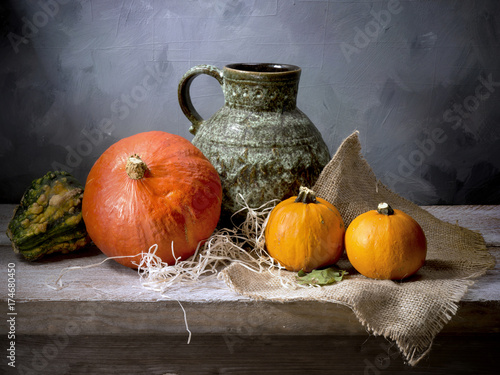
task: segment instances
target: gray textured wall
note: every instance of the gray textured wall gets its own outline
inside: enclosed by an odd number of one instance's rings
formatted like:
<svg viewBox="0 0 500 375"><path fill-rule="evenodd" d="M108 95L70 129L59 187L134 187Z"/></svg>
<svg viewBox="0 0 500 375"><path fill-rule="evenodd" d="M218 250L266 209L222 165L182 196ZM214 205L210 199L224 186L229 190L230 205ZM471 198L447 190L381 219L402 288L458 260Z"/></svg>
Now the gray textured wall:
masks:
<svg viewBox="0 0 500 375"><path fill-rule="evenodd" d="M57 167L64 167L83 182L92 164L105 149L121 138L143 131L159 129L192 139L188 131L189 123L180 110L177 99L177 85L182 75L192 66L205 63L221 66L233 62L279 62L299 65L303 69L297 106L317 125L333 154L343 139L355 129L359 130L364 154L381 181L397 192L419 204L500 204L500 105L500 6L498 1L402 1L176 0L109 1L99 0L3 0L0 6L0 98L0 202L17 202L30 181ZM223 104L222 91L213 77L197 77L192 86L193 101L201 114L207 118Z"/></svg>

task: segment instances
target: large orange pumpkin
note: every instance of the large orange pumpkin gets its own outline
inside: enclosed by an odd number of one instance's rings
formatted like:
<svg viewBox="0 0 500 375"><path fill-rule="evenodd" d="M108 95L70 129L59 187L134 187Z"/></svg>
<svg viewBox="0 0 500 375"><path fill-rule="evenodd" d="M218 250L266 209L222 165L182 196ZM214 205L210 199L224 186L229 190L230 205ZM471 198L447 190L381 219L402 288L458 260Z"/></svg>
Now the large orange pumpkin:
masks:
<svg viewBox="0 0 500 375"><path fill-rule="evenodd" d="M345 241L346 254L353 267L364 276L375 279L401 280L415 274L424 264L427 250L426 237L421 227L412 217L400 210L391 208L387 203L380 203L378 209L366 212L356 217L346 230Z"/></svg>
<svg viewBox="0 0 500 375"><path fill-rule="evenodd" d="M220 179L215 169L202 152L183 137L159 131L151 131L142 133L120 140L105 151L94 164L88 176L85 187L82 205L82 214L89 235L97 247L108 256L130 256L145 252L154 244L159 245L156 253L165 263L172 264L176 261L172 252L172 241L175 257L183 260L194 254L199 242L209 238L219 221L222 193ZM116 259L119 263L132 268L137 268L138 257Z"/></svg>
<svg viewBox="0 0 500 375"><path fill-rule="evenodd" d="M340 214L334 206L325 200L319 197L311 190L305 187L301 187L298 195L287 199L279 203L271 212L265 230L265 242L268 253L289 271L298 271L302 270L306 272L336 263L342 255L345 230L344 224Z"/></svg>

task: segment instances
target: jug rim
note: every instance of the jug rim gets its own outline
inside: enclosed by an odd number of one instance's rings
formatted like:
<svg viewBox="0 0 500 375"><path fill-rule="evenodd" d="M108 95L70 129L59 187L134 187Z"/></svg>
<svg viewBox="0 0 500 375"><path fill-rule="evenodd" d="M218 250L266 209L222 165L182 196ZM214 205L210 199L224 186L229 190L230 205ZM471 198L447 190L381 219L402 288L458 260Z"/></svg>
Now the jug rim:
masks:
<svg viewBox="0 0 500 375"><path fill-rule="evenodd" d="M290 64L274 63L232 63L226 65L224 68L239 72L270 75L289 73L296 73L301 71L301 68L295 65Z"/></svg>

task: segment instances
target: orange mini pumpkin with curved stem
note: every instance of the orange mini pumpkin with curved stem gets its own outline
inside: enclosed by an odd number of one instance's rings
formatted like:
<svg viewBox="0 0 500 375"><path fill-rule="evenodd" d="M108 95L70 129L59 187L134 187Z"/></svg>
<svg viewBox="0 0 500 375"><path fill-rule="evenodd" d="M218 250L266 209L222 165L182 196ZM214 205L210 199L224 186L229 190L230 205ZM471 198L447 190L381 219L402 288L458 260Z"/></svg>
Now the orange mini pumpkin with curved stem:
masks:
<svg viewBox="0 0 500 375"><path fill-rule="evenodd" d="M335 207L324 199L317 197L313 191L301 186L298 196L292 197L279 203L271 212L265 230L265 241L267 250L270 255L289 271L303 271L308 272L321 267L335 264L342 255L345 229L341 215Z"/></svg>
<svg viewBox="0 0 500 375"><path fill-rule="evenodd" d="M82 214L89 235L99 249L108 256L131 256L147 251L154 244L159 245L155 254L168 264L174 264L176 259L183 260L194 254L199 242L209 238L218 223L221 209L222 191L218 173L202 152L183 137L159 131L151 131L137 134L119 141L107 149L94 164L87 178L82 205ZM138 257L116 259L119 263L132 268L137 268ZM172 241L175 256L172 253Z"/></svg>
<svg viewBox="0 0 500 375"><path fill-rule="evenodd" d="M365 212L354 219L346 230L345 241L346 254L353 267L364 276L375 279L382 279L399 280L404 279L416 273L424 264L427 251L426 237L421 227L413 218L402 211L392 208L386 203L380 203L377 210Z"/></svg>

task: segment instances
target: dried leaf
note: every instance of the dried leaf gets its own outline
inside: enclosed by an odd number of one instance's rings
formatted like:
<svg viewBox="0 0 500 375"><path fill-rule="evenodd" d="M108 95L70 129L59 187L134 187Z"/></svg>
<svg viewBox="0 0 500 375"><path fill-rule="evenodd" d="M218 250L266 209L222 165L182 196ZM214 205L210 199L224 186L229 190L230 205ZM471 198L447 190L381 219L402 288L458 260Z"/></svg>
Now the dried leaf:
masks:
<svg viewBox="0 0 500 375"><path fill-rule="evenodd" d="M314 270L308 274L302 270L298 272L297 282L302 285L327 285L332 284L336 282L340 282L343 278L344 274L345 275L349 273L347 271L341 270L335 267L325 268L327 269L318 270Z"/></svg>

